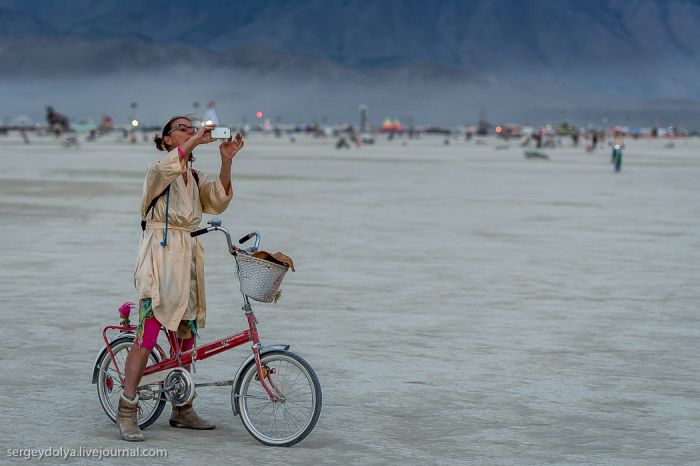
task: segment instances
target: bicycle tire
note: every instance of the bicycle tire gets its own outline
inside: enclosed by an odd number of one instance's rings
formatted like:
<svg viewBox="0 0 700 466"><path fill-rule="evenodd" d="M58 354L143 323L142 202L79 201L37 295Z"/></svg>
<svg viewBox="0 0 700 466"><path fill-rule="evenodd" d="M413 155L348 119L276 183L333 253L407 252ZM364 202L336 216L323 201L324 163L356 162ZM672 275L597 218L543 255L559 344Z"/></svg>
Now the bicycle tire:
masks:
<svg viewBox="0 0 700 466"><path fill-rule="evenodd" d="M320 415L322 404L322 396L321 387L317 377L311 366L302 358L294 353L286 351L272 351L261 355L261 363L268 367L274 366L280 372L284 367L284 373L277 372L282 380L277 383L282 392L287 394L284 401L278 402L272 402L257 379L257 368L254 360L241 372L241 380L232 391L232 402L237 404L237 410L245 428L251 436L264 445L273 446L289 447L301 441L309 435L315 426ZM269 406L275 415L274 428L265 428L262 421L256 419L252 412L254 406L247 400L256 399L259 417ZM290 427L289 420L300 426L295 429L291 429L291 434L284 436L275 436L271 429L276 431L278 410L282 415L281 419ZM292 386L285 390L288 380L291 366L300 374L295 376L294 383L303 375L306 383L301 383L299 388ZM309 390L308 397L306 393L298 396L298 390ZM297 423L297 416L304 417ZM257 394L251 394L251 387ZM290 395L296 393L293 401ZM309 406L305 410L299 406Z"/></svg>

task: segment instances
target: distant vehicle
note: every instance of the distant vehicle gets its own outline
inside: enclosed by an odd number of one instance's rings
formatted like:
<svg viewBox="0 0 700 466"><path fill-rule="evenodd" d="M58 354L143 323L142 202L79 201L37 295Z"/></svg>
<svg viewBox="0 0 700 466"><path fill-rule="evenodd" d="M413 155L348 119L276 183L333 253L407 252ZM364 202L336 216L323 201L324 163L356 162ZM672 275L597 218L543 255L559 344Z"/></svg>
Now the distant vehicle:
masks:
<svg viewBox="0 0 700 466"><path fill-rule="evenodd" d="M524 155L526 159L545 160L549 160L549 156L544 153L539 151L526 151L525 150Z"/></svg>
<svg viewBox="0 0 700 466"><path fill-rule="evenodd" d="M429 126L424 129L424 132L427 134L450 135L452 133L451 129L442 127L433 126Z"/></svg>

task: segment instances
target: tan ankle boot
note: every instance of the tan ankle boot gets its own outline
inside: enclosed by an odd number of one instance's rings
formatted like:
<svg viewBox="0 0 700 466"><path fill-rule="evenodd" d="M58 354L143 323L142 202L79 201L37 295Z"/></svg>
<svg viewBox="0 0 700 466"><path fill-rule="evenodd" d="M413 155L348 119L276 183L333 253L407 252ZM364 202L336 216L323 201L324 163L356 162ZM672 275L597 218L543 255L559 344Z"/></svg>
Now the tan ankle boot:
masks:
<svg viewBox="0 0 700 466"><path fill-rule="evenodd" d="M117 420L121 437L123 440L130 441L143 441L144 439L138 424L138 393L133 401L129 399L122 393L119 400Z"/></svg>
<svg viewBox="0 0 700 466"><path fill-rule="evenodd" d="M204 420L193 410L191 401L189 404L179 407L173 406L169 423L173 427L180 427L201 430L206 430L213 429L216 427L214 423Z"/></svg>

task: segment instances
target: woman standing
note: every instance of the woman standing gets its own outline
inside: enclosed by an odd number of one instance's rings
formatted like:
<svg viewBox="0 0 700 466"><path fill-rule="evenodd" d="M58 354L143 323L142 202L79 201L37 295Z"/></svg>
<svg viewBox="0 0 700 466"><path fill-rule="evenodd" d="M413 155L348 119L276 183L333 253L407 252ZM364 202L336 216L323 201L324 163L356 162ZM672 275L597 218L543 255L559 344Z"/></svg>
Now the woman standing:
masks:
<svg viewBox="0 0 700 466"><path fill-rule="evenodd" d="M232 197L231 174L232 159L244 144L239 133L234 140L229 138L220 145L221 166L218 178L211 180L204 173L195 171L186 165L192 160L192 152L199 145L213 142L211 135L212 125L206 125L197 131L188 117L175 116L166 123L160 136L154 138L157 149L169 152L165 158L148 166L141 205L142 225L144 229L135 270L135 284L139 297L139 326L135 342L126 359L124 389L119 401L118 422L121 437L128 441L140 441L144 439L138 425L138 398L137 389L147 363L148 356L155 345L161 325L169 330L176 331L182 351L187 351L193 347L197 329L205 326L206 306L204 287L204 250L199 238L191 238L190 233L198 228L203 213L220 214L226 209ZM199 417L190 404L173 408L169 425L196 429L213 429L216 425Z"/></svg>

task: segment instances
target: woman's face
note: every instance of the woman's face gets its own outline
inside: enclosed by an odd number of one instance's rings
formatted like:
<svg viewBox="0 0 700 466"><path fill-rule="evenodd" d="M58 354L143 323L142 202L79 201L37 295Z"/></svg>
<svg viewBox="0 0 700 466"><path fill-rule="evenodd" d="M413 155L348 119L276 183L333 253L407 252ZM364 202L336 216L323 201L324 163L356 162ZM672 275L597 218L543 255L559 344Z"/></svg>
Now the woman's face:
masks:
<svg viewBox="0 0 700 466"><path fill-rule="evenodd" d="M163 140L167 145L174 148L182 145L193 136L196 130L192 125L191 121L185 118L179 118L173 122L171 126L170 134L166 135Z"/></svg>

